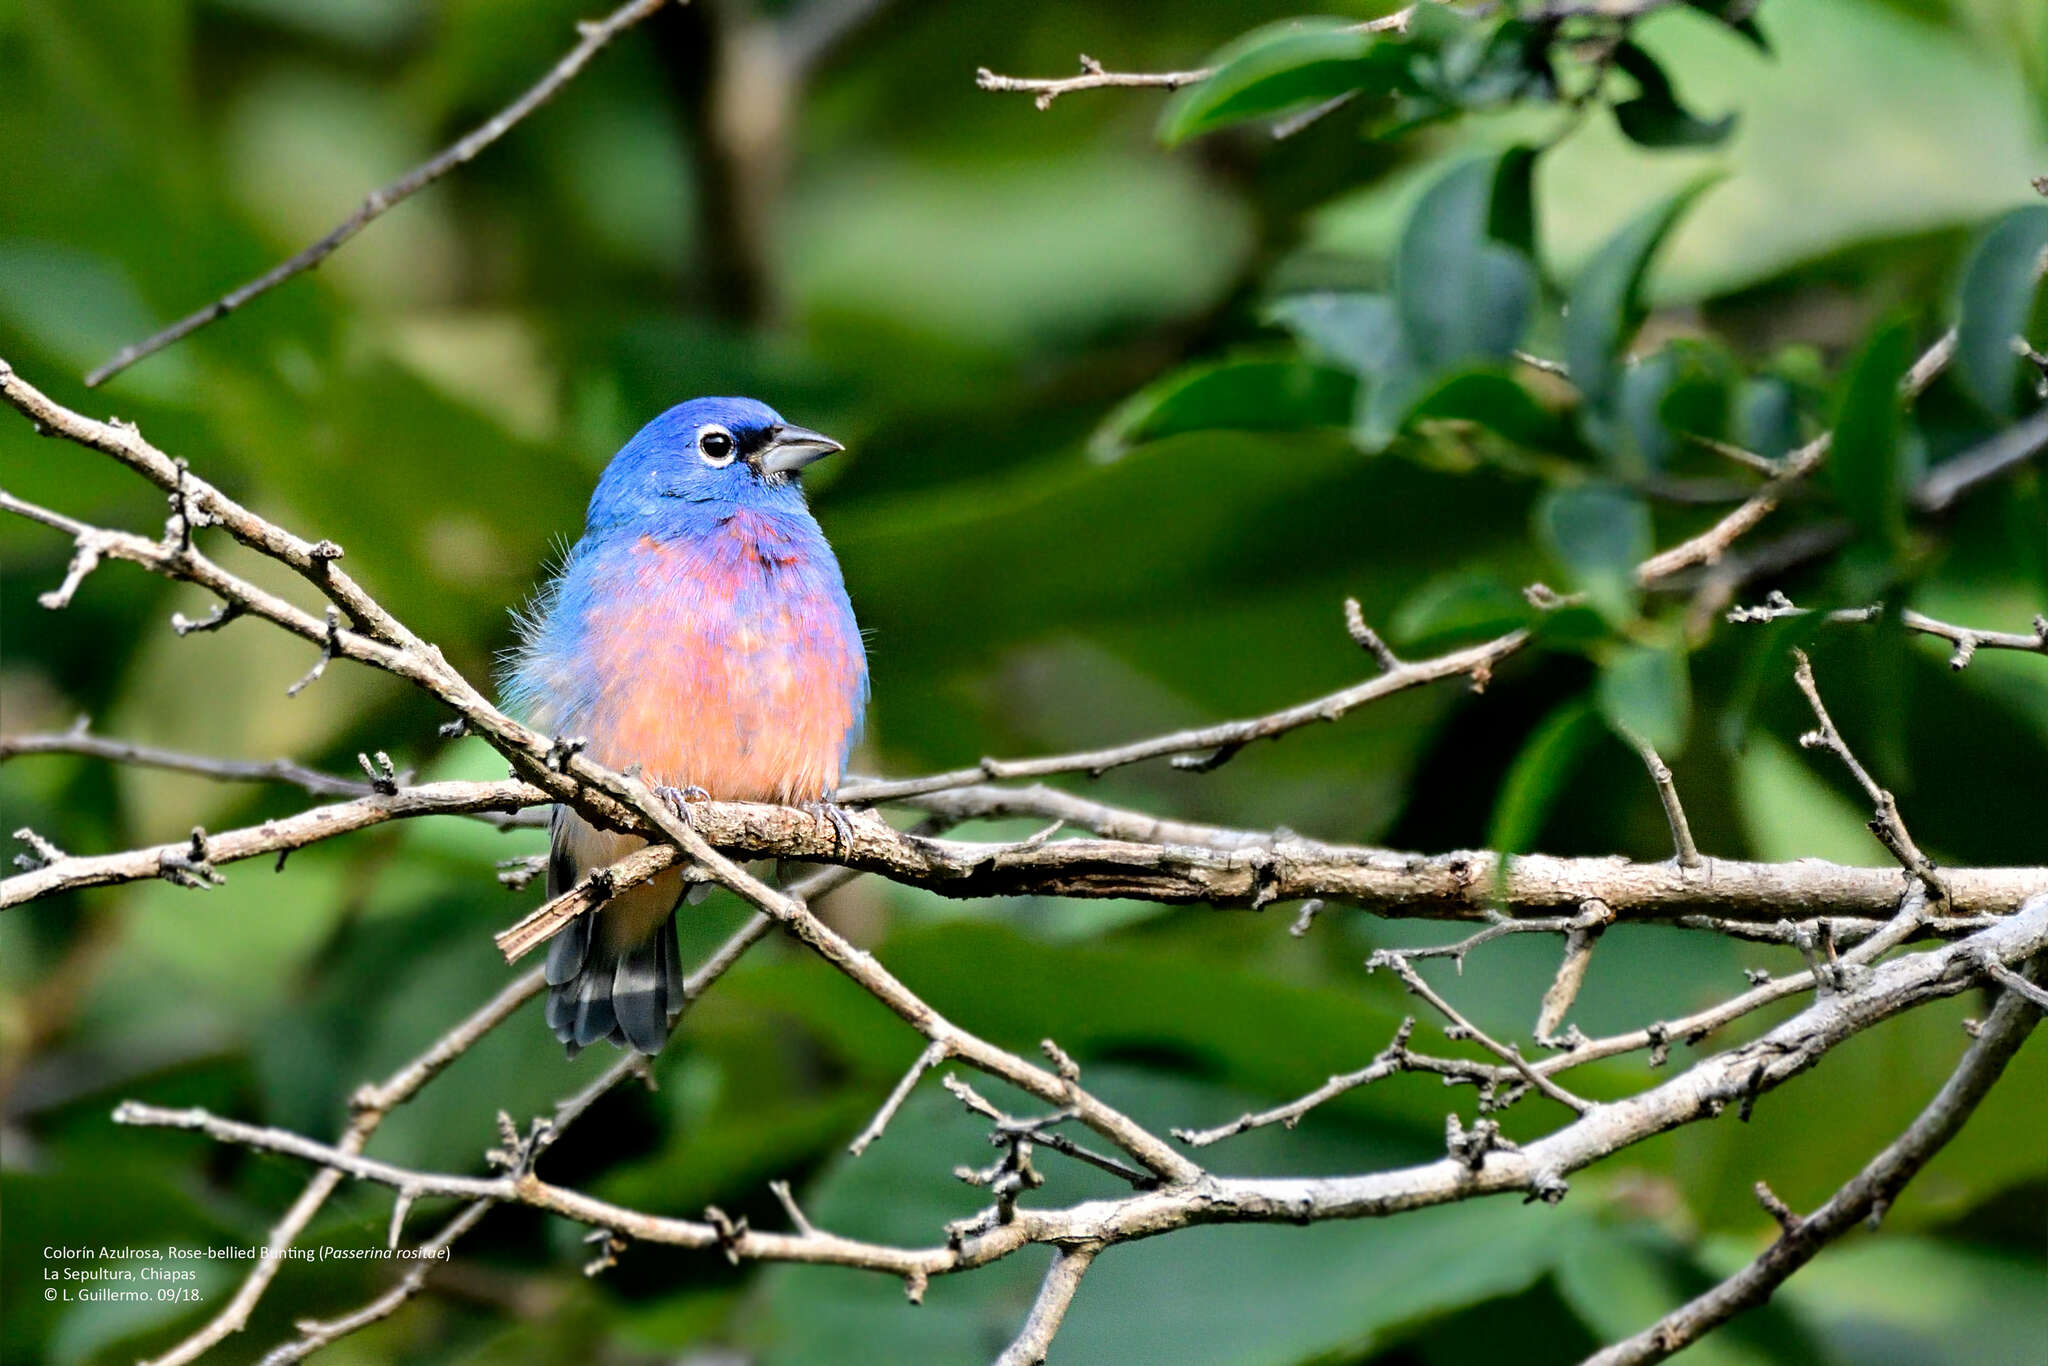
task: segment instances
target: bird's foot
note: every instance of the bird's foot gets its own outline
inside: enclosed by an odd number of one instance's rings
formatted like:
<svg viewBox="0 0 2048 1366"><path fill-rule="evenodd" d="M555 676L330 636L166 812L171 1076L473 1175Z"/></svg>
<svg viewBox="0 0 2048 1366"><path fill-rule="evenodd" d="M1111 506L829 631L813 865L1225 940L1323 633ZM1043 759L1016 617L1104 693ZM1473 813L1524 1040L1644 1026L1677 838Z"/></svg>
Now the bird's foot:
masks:
<svg viewBox="0 0 2048 1366"><path fill-rule="evenodd" d="M831 800L823 799L816 801L803 803L800 808L810 814L823 817L831 823L835 832L836 852L842 856L851 852L853 845L853 834L846 810Z"/></svg>
<svg viewBox="0 0 2048 1366"><path fill-rule="evenodd" d="M704 789L693 784L680 788L665 785L656 788L655 792L675 813L686 824L695 829L694 820L688 806L689 802L710 800L710 794Z"/></svg>

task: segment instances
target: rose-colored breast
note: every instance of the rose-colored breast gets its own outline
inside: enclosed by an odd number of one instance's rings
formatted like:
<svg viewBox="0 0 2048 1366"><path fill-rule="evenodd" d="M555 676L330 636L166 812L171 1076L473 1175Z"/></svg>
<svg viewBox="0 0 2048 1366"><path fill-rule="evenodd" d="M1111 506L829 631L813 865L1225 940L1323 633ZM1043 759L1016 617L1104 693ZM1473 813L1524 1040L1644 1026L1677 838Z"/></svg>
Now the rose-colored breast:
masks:
<svg viewBox="0 0 2048 1366"><path fill-rule="evenodd" d="M598 670L599 684L586 727L594 757L617 768L639 763L646 780L659 785L700 787L717 799L800 803L818 800L837 787L861 689L859 646L842 624L843 610L770 519L741 512L698 541L639 541L598 587L587 615L588 666Z"/></svg>

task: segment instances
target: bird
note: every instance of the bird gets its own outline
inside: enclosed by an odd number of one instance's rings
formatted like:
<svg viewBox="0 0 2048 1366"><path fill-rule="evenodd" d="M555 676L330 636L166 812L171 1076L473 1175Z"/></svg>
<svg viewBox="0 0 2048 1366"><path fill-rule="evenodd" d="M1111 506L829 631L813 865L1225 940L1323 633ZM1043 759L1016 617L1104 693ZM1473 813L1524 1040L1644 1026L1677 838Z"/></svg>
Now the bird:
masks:
<svg viewBox="0 0 2048 1366"><path fill-rule="evenodd" d="M674 406L643 426L611 459L590 497L584 530L556 573L517 616L518 641L502 669L500 700L535 729L616 770L633 767L686 819L688 799L743 800L809 807L845 824L832 799L861 732L870 691L865 649L837 559L801 490L800 471L844 446L748 397L702 397ZM552 941L545 967L547 1024L571 1056L601 1039L649 1055L660 1052L685 1002L674 914L687 889L682 868L671 868L568 923ZM595 827L565 804L552 810L546 884L549 898L645 844L642 838Z"/></svg>

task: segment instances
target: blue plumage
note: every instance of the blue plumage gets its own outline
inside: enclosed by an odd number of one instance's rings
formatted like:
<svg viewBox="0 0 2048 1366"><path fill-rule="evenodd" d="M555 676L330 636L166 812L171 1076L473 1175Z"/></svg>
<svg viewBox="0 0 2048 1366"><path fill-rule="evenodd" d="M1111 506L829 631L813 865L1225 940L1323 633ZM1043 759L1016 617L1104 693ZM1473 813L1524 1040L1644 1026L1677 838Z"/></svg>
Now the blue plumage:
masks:
<svg viewBox="0 0 2048 1366"><path fill-rule="evenodd" d="M694 787L716 798L805 804L823 801L835 790L859 731L867 697L866 657L835 556L803 499L797 473L839 445L746 398L706 398L679 405L649 423L613 458L591 498L584 535L526 615L503 691L507 704L543 731L588 739L592 756L614 768L638 764L649 781L679 794ZM549 1022L572 1051L600 1038L656 1052L682 1003L672 915L683 886L678 869L622 894L597 916L584 916L557 937L549 957ZM588 826L570 811L557 811L548 884L555 895L588 869L614 861L642 842Z"/></svg>

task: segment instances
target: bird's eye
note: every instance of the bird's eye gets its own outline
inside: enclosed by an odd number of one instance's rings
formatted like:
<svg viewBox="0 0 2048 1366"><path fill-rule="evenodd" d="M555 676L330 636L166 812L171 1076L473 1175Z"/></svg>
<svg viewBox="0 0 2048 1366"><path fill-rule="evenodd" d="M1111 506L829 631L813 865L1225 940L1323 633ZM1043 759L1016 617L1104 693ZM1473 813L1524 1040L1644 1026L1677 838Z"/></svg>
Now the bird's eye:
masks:
<svg viewBox="0 0 2048 1366"><path fill-rule="evenodd" d="M700 455L707 464L714 467L722 467L730 464L736 455L736 444L730 433L720 427L708 427L699 434L697 444Z"/></svg>

